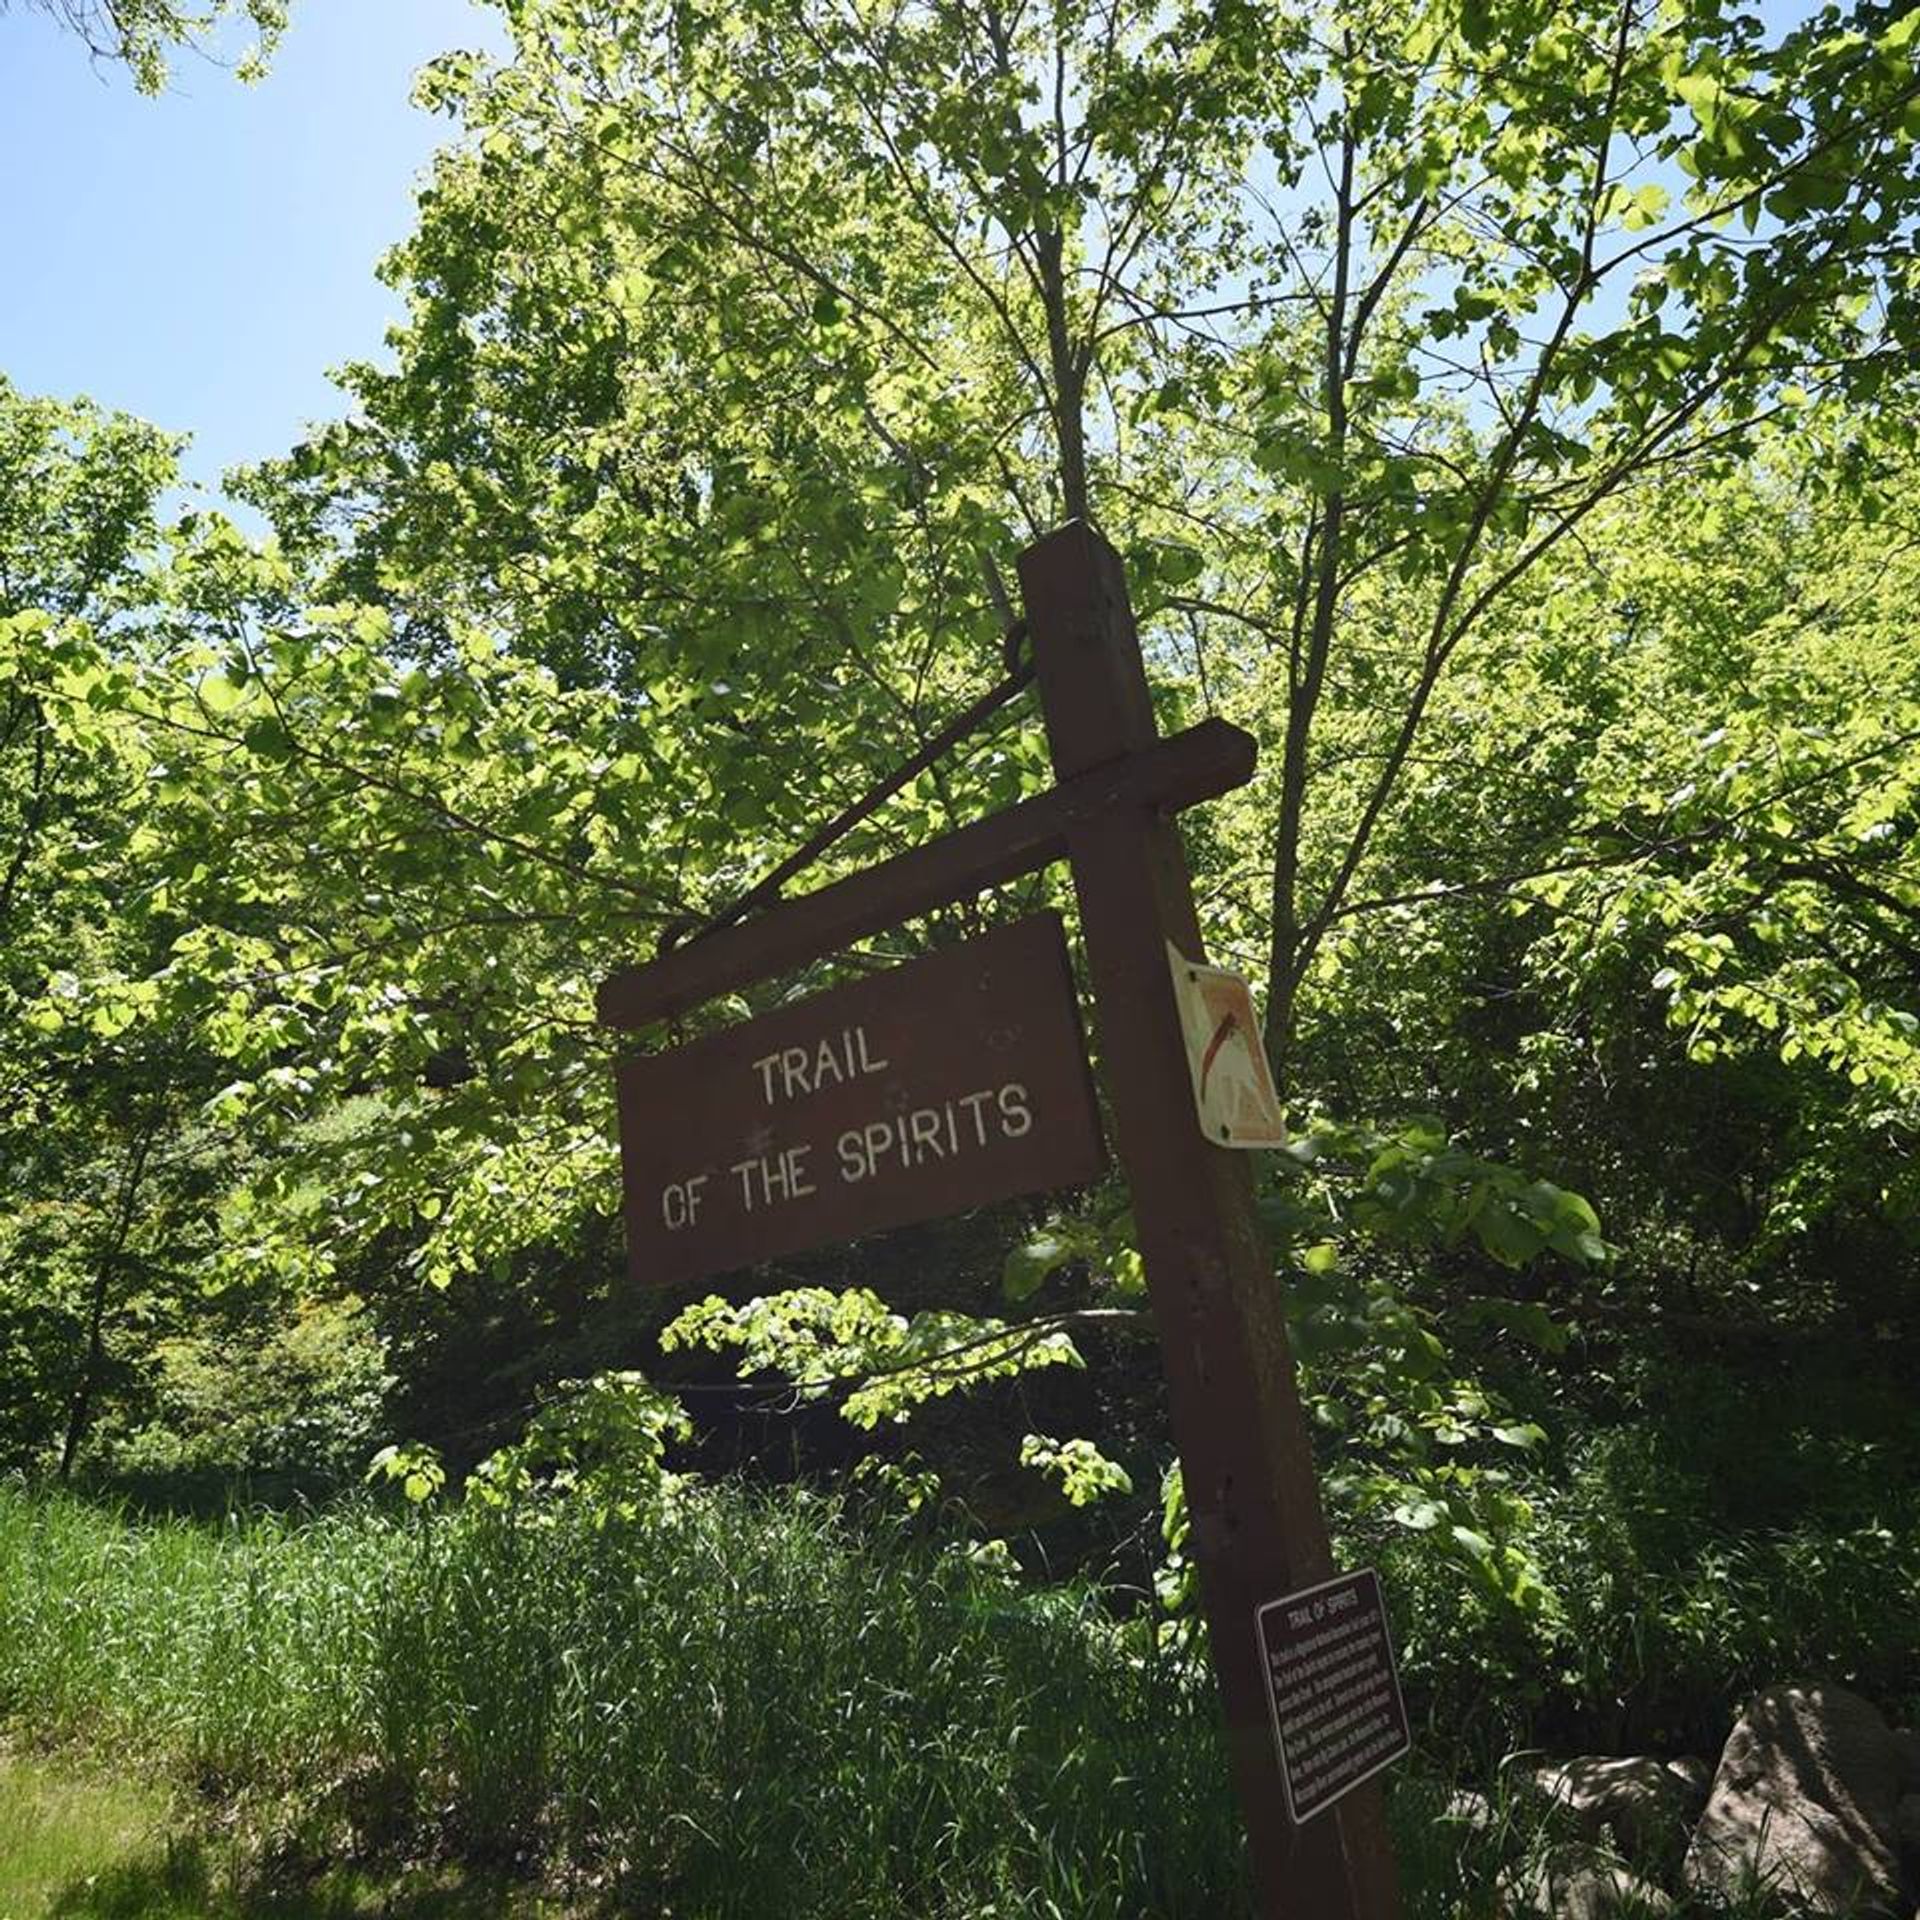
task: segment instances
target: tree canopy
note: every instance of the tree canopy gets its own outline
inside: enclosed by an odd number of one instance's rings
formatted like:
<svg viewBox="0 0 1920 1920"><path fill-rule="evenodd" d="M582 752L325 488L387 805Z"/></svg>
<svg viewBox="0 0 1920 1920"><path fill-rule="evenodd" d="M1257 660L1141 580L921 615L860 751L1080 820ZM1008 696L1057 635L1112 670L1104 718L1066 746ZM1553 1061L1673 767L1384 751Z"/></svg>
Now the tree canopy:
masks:
<svg viewBox="0 0 1920 1920"><path fill-rule="evenodd" d="M244 20L258 36L255 44L238 62L242 77L254 77L263 69L286 25L286 0L204 0L204 4L184 8L169 0L0 0L0 12L20 3L50 16L75 35L95 58L125 64L142 92L157 93L165 86L171 57L184 48L205 51L214 32L230 19Z"/></svg>
<svg viewBox="0 0 1920 1920"><path fill-rule="evenodd" d="M1101 1355L1129 1382L1103 1408L1136 1462L1152 1452L1152 1392L1118 1343L1144 1324L1123 1196L1105 1192L944 1245L953 1287L846 1258L770 1275L762 1300L623 1321L611 1304L612 1046L591 1018L596 979L724 906L1000 672L1011 557L1062 517L1089 516L1125 552L1167 720L1225 712L1259 736L1261 777L1192 827L1212 947L1259 976L1299 1142L1265 1169L1264 1203L1319 1419L1340 1435L1354 1508L1439 1540L1492 1602L1545 1606L1510 1469L1538 1449L1569 1334L1657 1340L1676 1314L1753 1334L1912 1328L1919 694L1911 645L1918 14L1863 2L1780 26L1742 8L1389 0L1331 10L723 1L617 9L514 0L509 57L449 56L419 81L451 131L385 275L407 304L389 363L347 367L343 417L234 484L273 530L256 542L216 513L163 514L171 448L149 428L0 388L0 1067L19 1194L3 1222L14 1453L81 1446L110 1373L126 1417L194 1376L155 1342L279 1299L368 1298L403 1345L457 1296L544 1344L501 1359L503 1404L583 1359L684 1368L700 1348L787 1370L882 1428L946 1393L929 1360L966 1350L983 1382ZM1010 710L835 850L821 878L1006 804L1047 779L1034 719ZM702 1012L683 1033L1064 893L1053 875ZM1077 1495L1123 1485L1069 1433L1022 1448Z"/></svg>

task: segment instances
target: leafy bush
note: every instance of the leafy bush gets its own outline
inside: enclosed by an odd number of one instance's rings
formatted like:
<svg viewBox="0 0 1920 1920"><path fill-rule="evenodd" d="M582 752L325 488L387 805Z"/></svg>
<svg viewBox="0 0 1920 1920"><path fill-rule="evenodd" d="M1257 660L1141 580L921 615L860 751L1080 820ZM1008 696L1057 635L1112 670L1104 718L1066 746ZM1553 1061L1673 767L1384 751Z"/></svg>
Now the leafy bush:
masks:
<svg viewBox="0 0 1920 1920"><path fill-rule="evenodd" d="M1545 1743L1716 1752L1744 1698L1760 1686L1809 1674L1854 1686L1899 1720L1920 1711L1912 1595L1920 1589L1920 1427L1909 1408L1878 1404L1864 1378L1826 1379L1806 1364L1795 1368L1791 1398L1754 1394L1749 1378L1694 1357L1685 1370L1649 1371L1633 1383L1632 1419L1575 1429L1556 1468L1534 1467L1523 1480L1527 1545L1554 1604L1530 1616L1462 1590L1443 1565L1401 1536L1353 1542L1353 1552L1378 1551L1387 1575L1412 1689L1436 1730L1472 1727L1478 1763L1513 1745Z"/></svg>
<svg viewBox="0 0 1920 1920"><path fill-rule="evenodd" d="M226 1483L268 1476L318 1490L351 1485L382 1436L390 1378L385 1345L358 1300L289 1304L260 1325L206 1332L159 1343L152 1417L111 1449L111 1472L132 1481L184 1479Z"/></svg>

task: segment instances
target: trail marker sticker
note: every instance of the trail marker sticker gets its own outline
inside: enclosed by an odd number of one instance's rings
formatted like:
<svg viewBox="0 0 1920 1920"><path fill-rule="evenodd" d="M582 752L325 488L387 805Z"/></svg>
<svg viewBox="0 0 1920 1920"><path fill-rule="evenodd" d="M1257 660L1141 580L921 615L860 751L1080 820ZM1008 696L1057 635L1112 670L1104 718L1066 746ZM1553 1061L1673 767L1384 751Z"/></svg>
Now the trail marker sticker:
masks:
<svg viewBox="0 0 1920 1920"><path fill-rule="evenodd" d="M1203 1132L1216 1146L1249 1149L1285 1146L1288 1137L1266 1055L1261 1028L1249 982L1233 972L1192 961L1169 942L1167 949L1186 1043L1197 1111Z"/></svg>
<svg viewBox="0 0 1920 1920"><path fill-rule="evenodd" d="M1100 1174L1106 1161L1059 916L1045 913L617 1069L630 1271L639 1285L667 1285L1028 1192L1083 1183Z"/></svg>
<svg viewBox="0 0 1920 1920"><path fill-rule="evenodd" d="M1367 1568L1268 1603L1257 1610L1257 1629L1290 1817L1301 1824L1408 1752L1411 1742L1377 1572Z"/></svg>

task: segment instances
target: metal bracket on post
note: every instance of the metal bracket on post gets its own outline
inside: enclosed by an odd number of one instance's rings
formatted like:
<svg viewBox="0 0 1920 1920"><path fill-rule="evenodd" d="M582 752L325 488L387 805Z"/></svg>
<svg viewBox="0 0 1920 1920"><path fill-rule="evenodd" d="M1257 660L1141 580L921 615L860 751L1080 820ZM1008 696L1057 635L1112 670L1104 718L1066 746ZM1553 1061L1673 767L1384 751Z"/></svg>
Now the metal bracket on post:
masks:
<svg viewBox="0 0 1920 1920"><path fill-rule="evenodd" d="M1395 1920L1400 1904L1378 1783L1358 1786L1324 1816L1299 1826L1289 1818L1255 1624L1262 1605L1331 1574L1329 1546L1272 1261L1261 1240L1247 1159L1207 1142L1196 1123L1187 1047L1166 955L1169 944L1197 959L1204 953L1184 846L1173 822L1148 802L1076 819L1066 832L1120 1157L1128 1182L1169 1385L1203 1598L1263 1920ZM1121 565L1110 544L1076 521L1021 554L1019 575L1054 773L1063 784L1156 744L1158 733Z"/></svg>

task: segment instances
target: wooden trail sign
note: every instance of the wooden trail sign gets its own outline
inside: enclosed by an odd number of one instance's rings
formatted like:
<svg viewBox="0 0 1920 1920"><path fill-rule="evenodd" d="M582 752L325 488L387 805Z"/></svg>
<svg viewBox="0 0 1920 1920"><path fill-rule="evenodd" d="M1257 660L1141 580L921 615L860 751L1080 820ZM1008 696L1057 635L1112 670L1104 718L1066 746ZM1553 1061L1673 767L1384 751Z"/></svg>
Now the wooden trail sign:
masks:
<svg viewBox="0 0 1920 1920"><path fill-rule="evenodd" d="M630 1272L639 1285L668 1285L1029 1192L1085 1183L1106 1164L1063 933L1057 916L1045 913L619 1069L618 1080Z"/></svg>
<svg viewBox="0 0 1920 1920"><path fill-rule="evenodd" d="M719 993L774 975L945 901L965 898L1065 855L1072 867L1119 1157L1127 1182L1166 1372L1204 1606L1263 1920L1396 1920L1400 1904L1377 1781L1337 1779L1310 1816L1294 1819L1275 1717L1264 1610L1335 1579L1277 1281L1258 1226L1249 1161L1203 1133L1169 950L1205 967L1184 847L1169 814L1250 778L1254 742L1222 721L1159 739L1119 557L1093 529L1075 522L1020 555L1019 576L1056 787L1007 811L611 977L599 993L602 1020L637 1028ZM660 1203L661 1161L628 1186L630 1207ZM1315 1786L1338 1770L1316 1746Z"/></svg>

